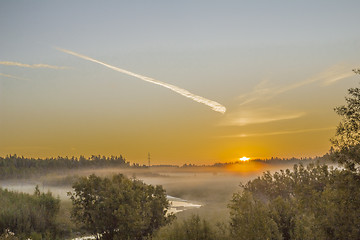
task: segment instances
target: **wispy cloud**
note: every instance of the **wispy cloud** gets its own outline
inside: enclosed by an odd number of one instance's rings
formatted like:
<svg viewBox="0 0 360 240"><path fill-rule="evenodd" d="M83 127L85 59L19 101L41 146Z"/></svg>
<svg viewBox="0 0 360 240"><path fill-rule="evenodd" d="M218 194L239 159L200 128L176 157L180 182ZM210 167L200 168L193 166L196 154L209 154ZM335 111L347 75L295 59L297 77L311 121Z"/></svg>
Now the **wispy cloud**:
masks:
<svg viewBox="0 0 360 240"><path fill-rule="evenodd" d="M305 80L291 84L280 86L269 86L270 82L269 80L264 80L257 84L251 92L239 96L240 101L238 109L228 115L223 121L223 125L245 126L246 125L272 122L277 121L294 119L299 118L305 115L303 111L291 112L277 108L259 109L260 108L251 107L250 103L260 101L264 102L283 93L314 83L319 83L324 86L331 84L354 75L355 73L351 71L351 66L335 65Z"/></svg>
<svg viewBox="0 0 360 240"><path fill-rule="evenodd" d="M336 70L335 68L333 73L328 73L328 76L324 76L324 80L322 82L323 85L330 85L336 82L347 78L355 75L356 74L352 71L343 71L340 69Z"/></svg>
<svg viewBox="0 0 360 240"><path fill-rule="evenodd" d="M224 113L226 112L226 108L222 105L214 101L205 98L194 94L186 90L176 86L163 82L159 81L155 79L138 74L119 68L100 61L89 57L84 55L79 54L72 51L66 50L67 49L55 48L58 50L71 55L99 64L116 71L119 72L135 77L144 81L152 83L169 89L183 96L191 99L197 102L204 104L208 106L213 110L217 112Z"/></svg>
<svg viewBox="0 0 360 240"><path fill-rule="evenodd" d="M259 100L267 100L276 96L282 93L288 92L288 91L296 89L300 87L317 82L321 83L323 85L329 85L352 76L356 74L350 70L353 68L349 66L339 65L335 65L318 74L307 79L293 84L282 86L272 87L268 87L267 84L270 81L263 81L256 85L252 91L246 94L239 96L241 100L240 106Z"/></svg>
<svg viewBox="0 0 360 240"><path fill-rule="evenodd" d="M24 78L18 77L11 75L0 73L0 76L4 76L3 77L15 79L25 81L30 81L28 79Z"/></svg>
<svg viewBox="0 0 360 240"><path fill-rule="evenodd" d="M42 68L55 69L59 70L63 69L67 69L69 67L61 66L57 66L45 64L26 64L17 62L7 61L0 61L0 65L13 66L29 68Z"/></svg>
<svg viewBox="0 0 360 240"><path fill-rule="evenodd" d="M281 131L262 133L248 133L238 134L234 135L224 136L224 138L239 138L254 137L269 136L278 135L295 134L311 132L327 131L336 129L334 128L336 127L329 127L327 128L306 129L296 130Z"/></svg>
<svg viewBox="0 0 360 240"><path fill-rule="evenodd" d="M226 118L221 125L236 126L243 126L253 124L267 123L272 122L299 118L305 115L305 112L289 112L282 110L274 108L258 108L254 109L243 110L242 111L228 114Z"/></svg>

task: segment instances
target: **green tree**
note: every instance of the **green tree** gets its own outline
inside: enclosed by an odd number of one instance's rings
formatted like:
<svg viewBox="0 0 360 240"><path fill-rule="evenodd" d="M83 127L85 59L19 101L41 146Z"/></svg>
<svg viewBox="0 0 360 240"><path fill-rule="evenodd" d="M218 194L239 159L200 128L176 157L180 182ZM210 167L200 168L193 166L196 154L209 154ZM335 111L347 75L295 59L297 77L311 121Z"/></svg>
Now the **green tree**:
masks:
<svg viewBox="0 0 360 240"><path fill-rule="evenodd" d="M33 237L38 235L38 238L49 239L57 239L57 226L56 217L59 211L60 205L60 201L58 198L54 198L50 192L46 193L41 193L37 186L33 195L32 195L4 190L0 188L0 233L3 232L8 233L13 232L21 239L26 239L32 236L32 239L37 239Z"/></svg>
<svg viewBox="0 0 360 240"><path fill-rule="evenodd" d="M360 88L348 88L349 97L346 97L346 105L335 108L336 113L342 117L342 119L337 128L335 136L331 141L332 143L332 148L331 152L334 159L340 163L345 165L345 167L349 169L354 171L360 163ZM360 69L355 69L357 70L353 70L356 74L360 74Z"/></svg>
<svg viewBox="0 0 360 240"><path fill-rule="evenodd" d="M127 178L121 174L115 175L110 179L97 177L93 174L88 177L82 177L73 185L74 193L69 193L71 199L73 203L72 217L78 222L83 224L84 228L101 239L143 239L152 235L154 231L167 224L175 217L171 214L168 214L169 203L166 197L165 190L160 186L156 186L148 185L139 180Z"/></svg>
<svg viewBox="0 0 360 240"><path fill-rule="evenodd" d="M235 193L229 206L231 219L230 226L234 239L282 239L286 240L299 239L318 240L325 239L360 239L360 177L358 173L348 170L332 169L325 165L308 165L307 167L295 165L293 171L287 170L272 174L268 172L244 185L242 193Z"/></svg>
<svg viewBox="0 0 360 240"><path fill-rule="evenodd" d="M270 212L266 205L257 199L255 199L251 193L247 191L241 193L235 193L231 202L229 205L231 218L230 221L230 227L231 231L232 239L241 240L273 239L282 239L280 233L274 220L270 217Z"/></svg>
<svg viewBox="0 0 360 240"><path fill-rule="evenodd" d="M183 222L176 221L172 224L158 231L154 237L154 240L164 240L162 239L171 240L227 240L233 238L229 238L228 233L225 229L221 229L221 226L214 227L214 226L204 219L202 219L197 215L192 215L192 216L182 221Z"/></svg>

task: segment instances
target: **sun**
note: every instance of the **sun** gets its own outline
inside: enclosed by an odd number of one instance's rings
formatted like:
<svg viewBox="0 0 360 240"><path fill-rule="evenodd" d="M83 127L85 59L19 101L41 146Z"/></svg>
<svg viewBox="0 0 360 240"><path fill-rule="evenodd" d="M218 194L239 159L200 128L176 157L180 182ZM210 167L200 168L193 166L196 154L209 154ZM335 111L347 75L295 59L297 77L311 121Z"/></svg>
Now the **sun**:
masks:
<svg viewBox="0 0 360 240"><path fill-rule="evenodd" d="M244 157L238 159L241 161L247 161L251 159L249 158L244 156Z"/></svg>

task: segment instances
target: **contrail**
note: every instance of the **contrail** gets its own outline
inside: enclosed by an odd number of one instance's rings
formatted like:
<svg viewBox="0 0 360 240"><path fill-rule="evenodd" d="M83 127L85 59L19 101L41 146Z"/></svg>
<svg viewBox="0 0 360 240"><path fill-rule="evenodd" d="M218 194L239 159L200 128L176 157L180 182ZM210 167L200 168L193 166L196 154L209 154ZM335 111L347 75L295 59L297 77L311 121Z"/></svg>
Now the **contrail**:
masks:
<svg viewBox="0 0 360 240"><path fill-rule="evenodd" d="M260 133L241 134L236 135L224 136L222 137L227 138L241 138L250 137L269 136L278 135L293 134L304 133L322 131L327 131L337 129L334 127L329 127L327 128L308 129L297 130L283 131L274 132Z"/></svg>
<svg viewBox="0 0 360 240"><path fill-rule="evenodd" d="M321 82L323 86L329 85L337 81L342 80L355 75L355 73L348 70L353 68L351 66L335 65L322 72L303 81L294 83L294 84L272 88L268 87L265 85L267 81L262 81L255 87L253 91L239 97L242 99L246 99L239 105L243 105L262 99L266 100L274 97L282 93L310 84L317 82Z"/></svg>
<svg viewBox="0 0 360 240"><path fill-rule="evenodd" d="M113 66L97 60L84 55L79 54L68 50L56 47L57 50L76 56L83 59L97 63L114 70L143 80L169 89L181 95L191 99L195 101L206 105L212 108L212 110L219 112L223 114L226 112L226 108L222 105L214 101L205 98L194 94L186 90L176 86L163 82L157 80L149 77L144 76Z"/></svg>
<svg viewBox="0 0 360 240"><path fill-rule="evenodd" d="M267 113L265 109L259 109L255 112L242 111L244 112L239 117L237 113L228 114L229 120L221 125L238 126L244 126L252 124L256 124L274 122L278 121L296 119L301 117L305 115L305 113L303 112L285 114L279 113L274 113L277 115Z"/></svg>
<svg viewBox="0 0 360 240"><path fill-rule="evenodd" d="M18 77L11 75L0 73L0 76L4 76L5 77L14 79L21 80L29 81L29 80L24 78Z"/></svg>
<svg viewBox="0 0 360 240"><path fill-rule="evenodd" d="M14 66L30 68L41 68L58 69L67 69L68 67L59 66L55 66L46 64L26 64L17 62L5 61L0 61L0 65Z"/></svg>

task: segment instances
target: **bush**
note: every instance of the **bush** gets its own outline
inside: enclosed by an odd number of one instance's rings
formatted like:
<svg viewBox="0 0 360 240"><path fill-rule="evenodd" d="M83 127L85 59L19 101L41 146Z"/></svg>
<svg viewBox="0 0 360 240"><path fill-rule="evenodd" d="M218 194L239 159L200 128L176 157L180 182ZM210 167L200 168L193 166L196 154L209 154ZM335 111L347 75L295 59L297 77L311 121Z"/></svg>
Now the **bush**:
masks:
<svg viewBox="0 0 360 240"><path fill-rule="evenodd" d="M0 231L3 232L9 231L14 232L16 236L30 237L31 235L52 236L55 240L56 234L56 226L55 219L59 210L60 200L54 198L50 192L41 194L37 186L33 195L8 191L0 188Z"/></svg>
<svg viewBox="0 0 360 240"><path fill-rule="evenodd" d="M95 235L100 234L102 239L140 239L151 236L154 231L167 224L173 219L173 215L168 215L167 211L170 205L166 197L165 190L160 186L147 185L139 180L131 180L120 174L113 176L112 179L98 177L93 174L88 177L82 177L73 185L74 193L69 193L73 204L72 217L87 230Z"/></svg>
<svg viewBox="0 0 360 240"><path fill-rule="evenodd" d="M222 240L229 239L227 229L221 228L224 226L219 226L218 228L214 228L210 223L203 219L202 219L197 215L192 215L189 219L185 220L181 223L175 222L170 226L166 228L162 229L157 234L154 239L155 240L159 239L160 240L164 239L171 240Z"/></svg>
<svg viewBox="0 0 360 240"><path fill-rule="evenodd" d="M330 169L325 165L311 165L307 167L295 165L293 171L288 170L272 174L268 172L244 185L242 193L235 193L229 206L231 213L231 232L234 239L340 239L360 239L360 176L356 173L349 170Z"/></svg>

